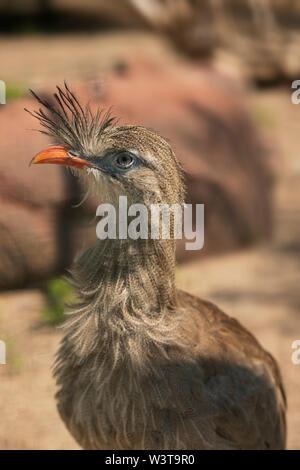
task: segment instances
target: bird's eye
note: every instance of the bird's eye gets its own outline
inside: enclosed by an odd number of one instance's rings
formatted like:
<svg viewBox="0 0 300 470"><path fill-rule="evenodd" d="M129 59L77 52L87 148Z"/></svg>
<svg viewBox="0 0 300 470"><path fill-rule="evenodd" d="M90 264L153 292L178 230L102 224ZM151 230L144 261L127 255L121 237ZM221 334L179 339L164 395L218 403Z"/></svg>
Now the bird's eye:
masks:
<svg viewBox="0 0 300 470"><path fill-rule="evenodd" d="M115 163L119 168L123 169L127 169L131 167L133 165L134 161L134 157L130 154L126 152L122 152L117 155L115 159Z"/></svg>

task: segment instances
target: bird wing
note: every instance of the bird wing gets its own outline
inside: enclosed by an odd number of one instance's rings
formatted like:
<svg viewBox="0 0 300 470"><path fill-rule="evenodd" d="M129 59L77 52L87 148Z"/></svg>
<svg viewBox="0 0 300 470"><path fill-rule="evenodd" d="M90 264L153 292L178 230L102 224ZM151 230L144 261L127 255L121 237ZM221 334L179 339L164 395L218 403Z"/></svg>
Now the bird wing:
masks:
<svg viewBox="0 0 300 470"><path fill-rule="evenodd" d="M194 337L194 356L201 370L203 385L199 404L194 404L200 411L203 406L203 401L210 405L212 418L214 424L215 440L214 448L261 449L281 449L285 447L286 433L285 413L286 405L285 393L279 369L275 360L269 353L265 351L251 333L246 330L238 321L228 316L212 303L200 299L182 291L178 291L179 304L189 311L186 317L189 325L193 325Z"/></svg>

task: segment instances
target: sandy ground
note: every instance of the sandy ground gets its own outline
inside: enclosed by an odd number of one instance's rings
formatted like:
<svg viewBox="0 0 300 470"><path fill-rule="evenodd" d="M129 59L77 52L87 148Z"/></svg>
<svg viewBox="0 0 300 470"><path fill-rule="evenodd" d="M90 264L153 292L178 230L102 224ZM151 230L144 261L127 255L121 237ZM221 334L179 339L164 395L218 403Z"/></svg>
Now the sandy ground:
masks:
<svg viewBox="0 0 300 470"><path fill-rule="evenodd" d="M300 449L300 365L294 365L291 360L293 340L300 339L300 271L299 266L300 244L300 164L298 143L300 106L291 105L289 90L260 91L249 94L249 105L260 122L275 153L275 170L277 177L274 194L275 208L274 240L270 243L241 252L204 260L178 267L177 272L178 286L215 302L229 314L236 317L256 335L261 342L279 361L286 386L289 406L288 411L288 449ZM0 339L6 341L8 350L7 365L0 365L0 449L78 449L77 445L62 424L56 410L54 398L55 387L51 376L50 367L62 333L57 329L41 326L40 313L45 301L40 291L23 291L0 294ZM24 84L32 77L38 83L53 82L57 78L65 78L68 69L71 77L78 76L78 67L91 69L100 62L105 66L107 58L103 48L109 41L105 36L101 48L95 38L90 38L89 48L85 38L72 41L70 37L61 42L56 39L42 41L40 52L36 53L36 41L28 39L28 47L31 52L25 68L21 58L22 53L16 40L5 40L6 57L1 44L0 53L0 63L10 57L12 67L7 69L5 80L22 75ZM69 65L63 59L63 51L68 49L68 45L79 53L70 56ZM138 41L129 36L127 44L125 40L120 48L125 51ZM112 42L112 57L120 58L115 36ZM49 53L46 60L43 53L46 49ZM138 42L140 51L142 42ZM40 69L36 66L40 60Z"/></svg>

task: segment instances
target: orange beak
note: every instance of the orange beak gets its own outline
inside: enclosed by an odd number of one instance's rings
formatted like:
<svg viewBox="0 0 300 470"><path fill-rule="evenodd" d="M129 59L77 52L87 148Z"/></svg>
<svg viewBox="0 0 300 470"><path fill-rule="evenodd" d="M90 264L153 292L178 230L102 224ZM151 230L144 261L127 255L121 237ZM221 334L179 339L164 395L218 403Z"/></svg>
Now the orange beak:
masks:
<svg viewBox="0 0 300 470"><path fill-rule="evenodd" d="M31 160L30 164L45 164L43 163L55 164L73 167L80 169L83 169L84 166L92 166L92 163L77 157L70 156L67 150L64 146L51 146L39 153Z"/></svg>

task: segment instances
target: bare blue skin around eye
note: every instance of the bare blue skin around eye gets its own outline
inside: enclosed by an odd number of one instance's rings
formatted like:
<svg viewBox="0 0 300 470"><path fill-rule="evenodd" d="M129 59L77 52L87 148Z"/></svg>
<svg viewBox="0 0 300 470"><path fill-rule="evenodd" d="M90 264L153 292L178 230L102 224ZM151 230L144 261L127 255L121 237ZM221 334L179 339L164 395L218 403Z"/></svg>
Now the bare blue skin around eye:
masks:
<svg viewBox="0 0 300 470"><path fill-rule="evenodd" d="M99 169L113 176L115 174L122 174L126 173L139 166L143 164L142 163L137 156L129 152L125 151L121 151L117 152L113 152L106 154L103 158L92 157L87 160L92 163L93 163L94 167ZM127 168L123 168L118 166L116 162L117 158L123 155L123 154L128 155L132 158L133 163Z"/></svg>

